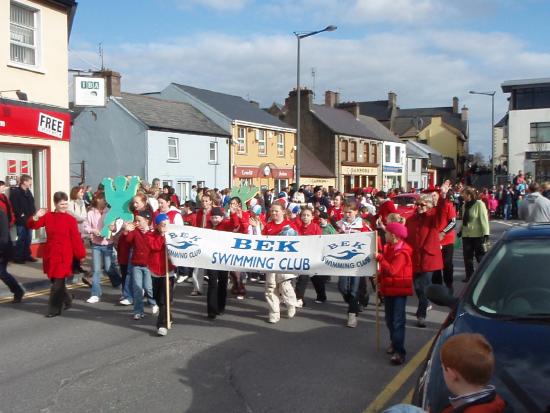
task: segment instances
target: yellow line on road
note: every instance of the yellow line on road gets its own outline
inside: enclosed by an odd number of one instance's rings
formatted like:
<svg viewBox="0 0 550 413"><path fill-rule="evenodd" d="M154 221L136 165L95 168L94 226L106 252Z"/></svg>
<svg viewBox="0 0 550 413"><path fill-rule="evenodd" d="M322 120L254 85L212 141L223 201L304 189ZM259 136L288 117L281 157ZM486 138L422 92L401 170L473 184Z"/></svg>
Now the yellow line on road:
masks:
<svg viewBox="0 0 550 413"><path fill-rule="evenodd" d="M410 404L412 401L414 390L414 386L407 394L403 400L402 403L406 404Z"/></svg>
<svg viewBox="0 0 550 413"><path fill-rule="evenodd" d="M49 294L50 290L48 287L47 289L37 290L35 291L25 292L23 299L24 300L35 297L37 297ZM65 286L69 290L78 289L86 286L83 282L73 284ZM0 304L12 302L14 297L10 297L0 298ZM106 279L101 281L101 284L108 284L110 280Z"/></svg>
<svg viewBox="0 0 550 413"><path fill-rule="evenodd" d="M386 386L385 388L367 408L362 413L378 413L385 407L388 402L416 370L425 359L432 344L433 338L431 338L419 351ZM407 396L412 396L412 390Z"/></svg>

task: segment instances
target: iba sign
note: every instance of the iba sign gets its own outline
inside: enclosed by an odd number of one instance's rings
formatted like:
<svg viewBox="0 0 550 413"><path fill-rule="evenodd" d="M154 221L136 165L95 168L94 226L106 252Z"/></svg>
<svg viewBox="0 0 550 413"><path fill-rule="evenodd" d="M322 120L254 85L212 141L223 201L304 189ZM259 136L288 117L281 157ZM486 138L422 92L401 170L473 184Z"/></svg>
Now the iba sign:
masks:
<svg viewBox="0 0 550 413"><path fill-rule="evenodd" d="M75 106L105 106L105 78L100 78L86 77L74 76L75 96Z"/></svg>

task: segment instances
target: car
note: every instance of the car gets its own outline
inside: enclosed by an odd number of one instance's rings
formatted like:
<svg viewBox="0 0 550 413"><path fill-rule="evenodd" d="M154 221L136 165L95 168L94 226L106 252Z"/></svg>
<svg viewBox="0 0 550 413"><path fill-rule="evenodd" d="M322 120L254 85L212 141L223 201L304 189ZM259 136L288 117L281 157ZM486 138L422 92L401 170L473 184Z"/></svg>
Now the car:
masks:
<svg viewBox="0 0 550 413"><path fill-rule="evenodd" d="M415 204L420 194L414 193L405 193L394 196L392 200L396 206L397 212L406 219L410 218L415 212Z"/></svg>
<svg viewBox="0 0 550 413"><path fill-rule="evenodd" d="M485 256L460 297L452 297L444 286L434 284L427 289L427 297L435 304L448 306L451 310L435 339L429 352L416 386L413 398L414 404L432 412L440 412L448 403L449 393L444 383L439 356L441 346L448 337L462 333L480 333L489 341L493 348L496 363L492 381L498 393L507 403L507 412L550 412L550 224L533 224L513 228L507 231Z"/></svg>

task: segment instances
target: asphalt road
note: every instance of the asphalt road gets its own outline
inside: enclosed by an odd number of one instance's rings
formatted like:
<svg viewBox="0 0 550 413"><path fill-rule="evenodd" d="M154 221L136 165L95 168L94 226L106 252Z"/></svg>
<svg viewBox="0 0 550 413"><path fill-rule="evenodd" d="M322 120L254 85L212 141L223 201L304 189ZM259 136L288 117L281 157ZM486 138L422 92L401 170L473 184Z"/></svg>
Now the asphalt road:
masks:
<svg viewBox="0 0 550 413"><path fill-rule="evenodd" d="M117 306L118 290L105 286L102 302L93 305L85 303L89 289L73 290L75 297L72 309L53 319L45 319L47 296L33 297L18 305L0 304L0 412L42 412L46 413L127 411L188 412L363 412L404 368L391 366L384 351L388 338L380 310L380 351L376 344L375 306L371 305L361 314L358 328L346 328L346 307L336 289L336 282L329 285L329 301L324 304L313 304L299 311L295 319L283 319L276 325L268 324L262 284L249 285L249 298L241 302L230 297L225 315L211 322L206 317L205 297L189 297L190 284L179 285L176 289L174 311L175 322L167 337L156 337L155 316L148 314L142 321L133 321L130 308ZM415 298L410 298L407 306L408 318L406 345L410 360L432 338L446 314L446 309L434 308L428 315L428 328L421 329L414 326ZM390 388L387 404L400 402L414 384L414 374L398 389ZM459 252L455 257L455 291L461 290L463 270ZM498 237L508 226L492 222L494 237ZM315 294L311 285L305 295L311 299Z"/></svg>

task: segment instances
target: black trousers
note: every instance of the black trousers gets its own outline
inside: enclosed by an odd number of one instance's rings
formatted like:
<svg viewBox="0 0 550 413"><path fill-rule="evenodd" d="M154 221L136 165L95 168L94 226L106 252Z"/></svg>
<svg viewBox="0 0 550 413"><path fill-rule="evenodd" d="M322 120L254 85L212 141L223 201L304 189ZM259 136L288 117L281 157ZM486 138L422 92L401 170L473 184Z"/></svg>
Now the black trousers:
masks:
<svg viewBox="0 0 550 413"><path fill-rule="evenodd" d="M475 256L477 262L479 263L485 254L485 251L482 237L477 237L475 238L463 238L463 255L465 268L466 280L468 281L474 273L474 263L473 261Z"/></svg>
<svg viewBox="0 0 550 413"><path fill-rule="evenodd" d="M169 296L167 301L166 294L166 284L165 277L152 276L153 296L156 302L159 307L159 311L157 319L157 329L162 327L167 328L167 302L173 303L174 277L170 277L169 282L170 283L169 290ZM170 319L172 319L172 313L170 313Z"/></svg>
<svg viewBox="0 0 550 413"><path fill-rule="evenodd" d="M296 295L296 299L304 299L305 292L308 284L309 279L309 275L302 275L304 274L297 276L295 291Z"/></svg>
<svg viewBox="0 0 550 413"><path fill-rule="evenodd" d="M219 314L224 312L226 303L227 295L228 278L229 278L227 271L211 270L207 270L208 278L207 301L207 312L209 316L214 317Z"/></svg>
<svg viewBox="0 0 550 413"><path fill-rule="evenodd" d="M453 264L454 244L449 244L442 246L442 255L444 266L443 270L437 270L433 272L432 277L432 284L442 284L442 281L451 291L453 287L453 280L454 268Z"/></svg>
<svg viewBox="0 0 550 413"><path fill-rule="evenodd" d="M50 280L52 285L51 285L48 309L49 314L61 314L63 303L67 307L71 305L72 301L71 297L68 293L66 286L66 278L51 278Z"/></svg>
<svg viewBox="0 0 550 413"><path fill-rule="evenodd" d="M311 279L313 285L315 289L317 297L316 299L317 301L321 301L323 302L327 300L326 291L326 284L327 282L330 278L330 276L322 276L318 275L316 276L312 276Z"/></svg>

